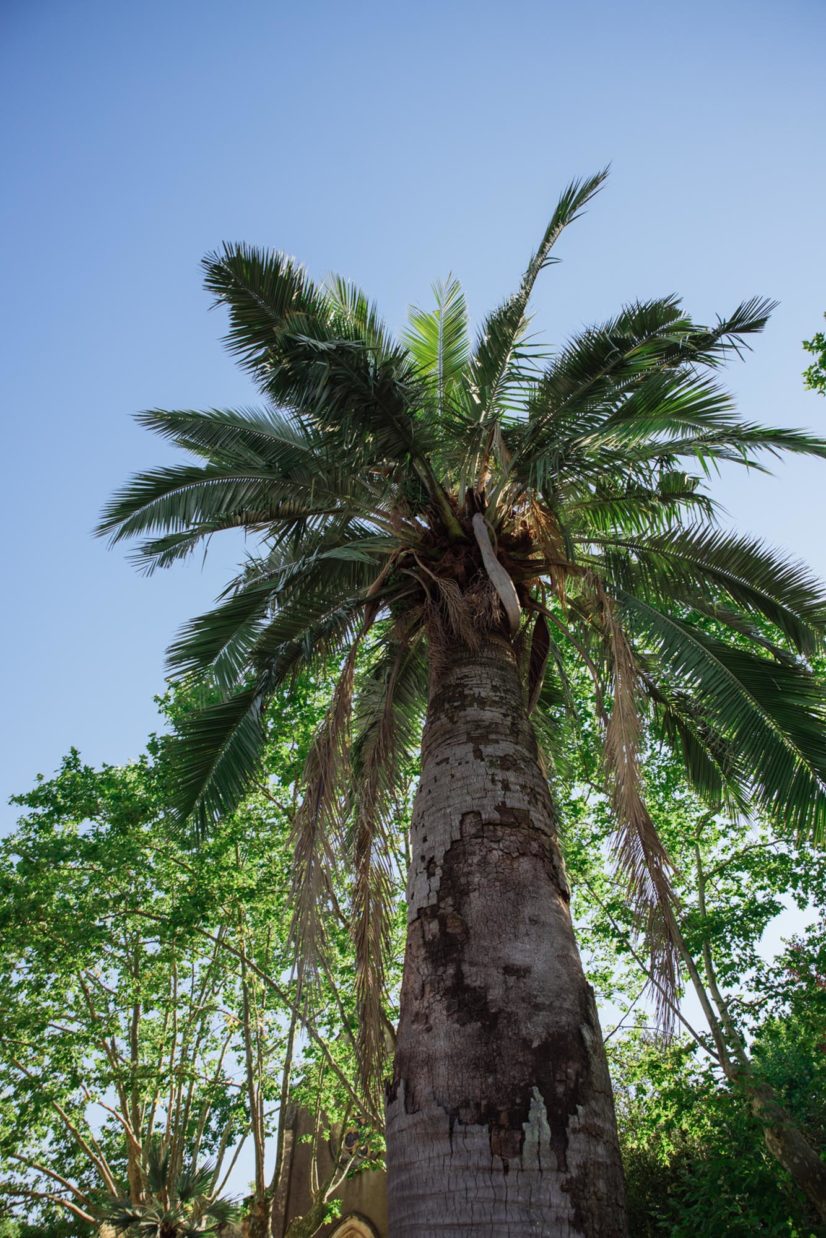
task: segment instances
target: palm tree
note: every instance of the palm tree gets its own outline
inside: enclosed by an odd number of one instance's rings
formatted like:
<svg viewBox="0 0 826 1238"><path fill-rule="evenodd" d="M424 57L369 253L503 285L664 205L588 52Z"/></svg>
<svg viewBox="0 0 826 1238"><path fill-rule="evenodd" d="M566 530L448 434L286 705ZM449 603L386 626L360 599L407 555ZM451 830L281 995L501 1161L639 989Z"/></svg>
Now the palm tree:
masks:
<svg viewBox="0 0 826 1238"><path fill-rule="evenodd" d="M128 1198L111 1201L101 1213L103 1226L116 1234L130 1235L134 1238L194 1238L198 1235L235 1233L232 1223L240 1212L235 1202L225 1198L212 1198L211 1193L215 1173L213 1164L194 1165L177 1173L173 1171L170 1152L157 1138L149 1144L145 1169L146 1194L142 1202L134 1203Z"/></svg>
<svg viewBox="0 0 826 1238"><path fill-rule="evenodd" d="M516 292L484 321L472 345L462 291L453 279L437 289L433 311L413 310L404 338L394 341L363 293L339 278L321 288L284 255L228 245L205 259L206 286L229 312L228 346L262 389L263 409L146 412L141 423L195 455L196 461L139 474L110 502L99 529L115 540L144 536L137 558L147 572L183 558L221 529L260 533L260 546L211 611L191 621L169 653L175 673L202 676L217 693L180 730L177 810L204 830L236 805L258 769L267 700L292 674L321 658L340 658L340 680L306 769L306 795L295 825L296 934L308 959L324 947L320 917L330 865L351 864L365 1083L382 1076L385 1048L381 1002L392 874L385 841L401 758L416 746L425 707L421 776L412 822L407 944L395 1060L386 1109L392 1233L625 1234L623 1188L610 1085L595 1006L578 957L543 748L552 756L567 642L591 673L617 823L616 860L649 942L659 989L674 985L681 945L671 905L668 857L645 806L640 771L644 726L681 752L690 781L713 806L725 797L776 816L803 838L822 838L826 811L826 746L822 690L806 661L823 639L826 597L807 571L749 538L721 531L701 477L722 460L758 468L761 453L826 453L824 445L803 432L743 422L714 378L717 367L764 326L772 305L752 299L710 328L693 323L674 296L634 304L545 357L529 338L528 298L561 233L600 188L602 173L565 189Z"/></svg>

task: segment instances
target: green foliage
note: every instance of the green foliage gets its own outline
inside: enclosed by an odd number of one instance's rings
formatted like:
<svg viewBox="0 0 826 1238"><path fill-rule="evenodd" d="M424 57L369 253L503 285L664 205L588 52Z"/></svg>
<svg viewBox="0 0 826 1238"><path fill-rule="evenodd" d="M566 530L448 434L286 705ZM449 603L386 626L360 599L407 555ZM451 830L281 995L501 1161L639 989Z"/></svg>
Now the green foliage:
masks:
<svg viewBox="0 0 826 1238"><path fill-rule="evenodd" d="M816 1238L822 1231L810 1207L767 1151L761 1129L741 1095L698 1059L696 1048L682 1042L665 1047L638 1037L628 1037L612 1050L611 1063L628 1194L630 1231L638 1238L750 1238L763 1234L786 1238ZM799 1102L790 1107L816 1148L826 1114L826 1099L819 1046L794 1026L774 1024L763 1029L762 1043L773 1055L773 1069L766 1075L788 1098L800 1081ZM821 1073L816 1087L812 1072ZM804 1100L803 1086L811 1088Z"/></svg>
<svg viewBox="0 0 826 1238"><path fill-rule="evenodd" d="M813 1238L823 1232L804 1197L770 1153L741 1086L727 1082L690 985L683 990L681 1006L697 1039L678 1021L676 1039L663 1038L652 1007L650 971L635 946L634 920L625 893L611 875L612 808L600 779L600 745L583 702L588 686L573 674L574 700L582 715L577 729L564 717L566 760L557 770L557 788L563 822L566 863L573 888L573 912L586 967L601 1005L628 1187L630 1233L641 1238L737 1238L765 1233L793 1238ZM672 861L680 928L707 985L709 962L735 1027L744 1038L755 1078L769 1085L815 1150L826 1146L826 1064L823 1035L826 1024L826 871L817 853L796 847L769 822L706 809L687 784L682 766L665 747L652 743L643 754L644 797ZM765 931L791 906L805 913L809 926L783 945L774 957L767 954Z"/></svg>
<svg viewBox="0 0 826 1238"><path fill-rule="evenodd" d="M282 1086L290 1101L320 1112L326 1125L357 1121L377 1160L384 1154L376 1116L367 1114L357 1096L354 1042L357 1020L353 950L346 926L352 887L346 870L336 875L325 917L329 945L327 969L302 983L296 973L291 892L292 834L298 782L329 691L329 678L301 676L271 703L264 722L267 737L259 785L199 848L176 831L170 810L170 737L152 737L146 756L129 766L93 769L72 750L56 775L15 800L23 811L17 831L0 845L0 1001L5 1012L0 1029L0 1196L44 1226L64 1223L44 1191L78 1208L77 1223L129 1189L132 1207L151 1188L146 1165L160 1147L173 1181L192 1160L213 1159L210 1186L219 1181L239 1140L261 1133L263 1146L279 1125ZM179 688L162 702L166 719L180 725L193 709L193 697ZM274 1165L261 1163L268 1187ZM401 921L392 929L397 952ZM388 975L395 992L397 968Z"/></svg>
<svg viewBox="0 0 826 1238"><path fill-rule="evenodd" d="M826 396L826 333L818 332L809 340L803 341L803 348L815 357L814 361L803 373L805 387Z"/></svg>
<svg viewBox="0 0 826 1238"><path fill-rule="evenodd" d="M215 1166L208 1162L183 1168L175 1172L171 1150L158 1138L149 1141L146 1153L146 1193L141 1202L135 1203L128 1197L113 1201L99 1211L99 1219L118 1234L131 1235L135 1238L192 1238L200 1234L229 1234L240 1211L235 1201L213 1194Z"/></svg>

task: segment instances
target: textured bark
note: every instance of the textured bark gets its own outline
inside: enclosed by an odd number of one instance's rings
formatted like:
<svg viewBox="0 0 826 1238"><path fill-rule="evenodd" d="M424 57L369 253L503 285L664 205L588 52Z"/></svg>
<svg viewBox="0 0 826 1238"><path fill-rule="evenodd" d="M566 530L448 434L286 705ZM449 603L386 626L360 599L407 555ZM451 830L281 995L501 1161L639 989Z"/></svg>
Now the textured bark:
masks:
<svg viewBox="0 0 826 1238"><path fill-rule="evenodd" d="M762 1125L765 1143L771 1153L789 1174L797 1186L816 1208L820 1218L826 1221L826 1164L779 1101L770 1087L746 1076L742 1081L754 1115Z"/></svg>
<svg viewBox="0 0 826 1238"><path fill-rule="evenodd" d="M271 1212L271 1228L272 1238L285 1238L289 1213L291 1176L290 1169L294 1153L295 1133L293 1127L295 1115L291 1107L288 1113L286 1107L278 1117L283 1131L281 1135L280 1154L274 1184L273 1200Z"/></svg>
<svg viewBox="0 0 826 1238"><path fill-rule="evenodd" d="M422 776L412 820L412 859L408 889L408 933L394 1078L388 1092L387 1125L391 1238L469 1234L603 1238L622 1238L626 1233L623 1184L609 1077L592 993L584 977L571 925L568 896L547 782L541 771L512 649L507 642L491 639L477 652L453 649L433 683L423 744Z"/></svg>

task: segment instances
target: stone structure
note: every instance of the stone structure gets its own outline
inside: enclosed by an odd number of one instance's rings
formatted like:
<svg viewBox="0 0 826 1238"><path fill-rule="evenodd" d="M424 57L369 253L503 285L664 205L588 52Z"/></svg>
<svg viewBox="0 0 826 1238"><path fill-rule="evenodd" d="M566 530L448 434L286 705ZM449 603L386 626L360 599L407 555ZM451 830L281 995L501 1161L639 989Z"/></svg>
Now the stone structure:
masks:
<svg viewBox="0 0 826 1238"><path fill-rule="evenodd" d="M311 1177L314 1150L317 1160L317 1178L321 1183L328 1179L333 1170L335 1150L327 1140L319 1139L315 1148L306 1137L313 1132L312 1116L299 1109L293 1115L286 1134L284 1153L284 1173L274 1208L272 1230L273 1238L284 1238L290 1223L298 1217L306 1215L312 1204ZM321 1227L317 1232L317 1238L386 1238L388 1232L386 1176L383 1171L364 1170L344 1180L331 1197L341 1202L341 1212L337 1219Z"/></svg>

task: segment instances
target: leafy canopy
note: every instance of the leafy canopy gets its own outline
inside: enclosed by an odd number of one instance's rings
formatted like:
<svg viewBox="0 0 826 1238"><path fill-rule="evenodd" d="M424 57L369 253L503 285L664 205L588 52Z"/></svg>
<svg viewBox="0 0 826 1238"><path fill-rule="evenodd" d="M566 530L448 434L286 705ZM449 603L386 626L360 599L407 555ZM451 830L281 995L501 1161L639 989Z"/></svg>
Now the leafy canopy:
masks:
<svg viewBox="0 0 826 1238"><path fill-rule="evenodd" d="M188 452L187 462L138 474L107 504L99 530L114 540L141 539L136 560L145 571L172 564L225 528L256 534L260 543L211 611L192 619L169 650L172 671L207 681L220 695L180 726L176 810L203 831L237 804L259 765L265 705L279 686L322 657L340 659L341 677L306 768L307 794L296 824L296 933L318 945L312 914L333 853L346 854L352 867L366 1062L376 1064L383 1044L377 1004L390 916L386 824L398 791L398 764L415 749L426 693L426 667L447 647L490 639L514 642L524 667L527 700L538 722L565 691L561 641L572 643L592 678L617 829L615 848L640 923L648 929L658 975L673 980L669 860L640 793L639 746L645 720L680 754L694 788L708 803L752 804L803 838L822 840L826 823L826 736L823 691L808 662L823 641L826 595L807 570L756 540L720 529L704 481L721 460L757 469L786 451L826 456L826 445L801 430L771 428L740 418L719 379L720 366L764 327L772 305L755 297L709 326L694 323L675 296L629 303L615 317L579 332L548 357L531 343L529 302L537 277L556 261L555 243L603 185L605 171L566 187L513 295L486 317L472 340L464 298L456 280L437 287L433 310L414 310L402 339L394 339L363 292L340 278L320 287L290 257L244 245L227 245L204 260L205 285L228 314L227 345L262 393L261 408L148 411L140 422ZM354 662L369 647L372 668L353 701Z"/></svg>

